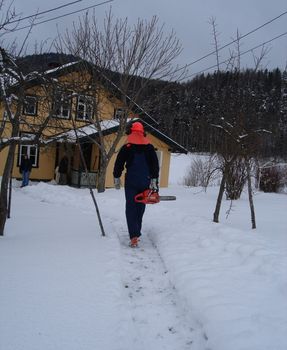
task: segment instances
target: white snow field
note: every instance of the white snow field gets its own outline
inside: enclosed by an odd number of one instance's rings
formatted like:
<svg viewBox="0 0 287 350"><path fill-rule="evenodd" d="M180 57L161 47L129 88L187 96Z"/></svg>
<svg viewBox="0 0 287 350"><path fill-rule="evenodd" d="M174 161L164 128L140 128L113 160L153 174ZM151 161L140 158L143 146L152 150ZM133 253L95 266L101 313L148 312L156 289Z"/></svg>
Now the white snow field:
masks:
<svg viewBox="0 0 287 350"><path fill-rule="evenodd" d="M230 201L223 200L219 225L212 222L218 187L209 187L206 193L199 188L186 188L180 184L191 158L187 156L173 156L171 164L170 188L161 190L162 195L176 195L178 200L147 206L144 218L143 233L139 248L130 249L124 213L125 209L124 191L111 189L99 194L95 192L107 237L101 236L95 209L88 190L56 185L52 183L34 183L20 190L20 182L13 182L11 217L7 222L4 236L0 238L0 350L252 350L287 350L287 194L267 194L257 191L254 196L257 224L257 230L251 230L250 215L246 192L239 201L234 201L231 212L227 217Z"/></svg>

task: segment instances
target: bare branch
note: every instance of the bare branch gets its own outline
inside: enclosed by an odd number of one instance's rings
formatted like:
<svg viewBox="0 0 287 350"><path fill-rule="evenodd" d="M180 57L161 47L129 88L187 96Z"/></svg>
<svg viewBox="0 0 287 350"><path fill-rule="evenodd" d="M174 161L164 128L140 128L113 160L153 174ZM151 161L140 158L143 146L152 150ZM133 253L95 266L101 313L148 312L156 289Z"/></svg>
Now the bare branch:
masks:
<svg viewBox="0 0 287 350"><path fill-rule="evenodd" d="M213 17L211 17L209 21L209 23L212 27L212 36L213 36L216 59L217 71L220 71L220 64L219 47L218 38L220 34L217 30L217 28L216 19Z"/></svg>
<svg viewBox="0 0 287 350"><path fill-rule="evenodd" d="M263 45L261 48L261 50L258 56L252 51L253 58L254 64L254 70L256 71L261 68L264 69L264 67L261 67L263 61L266 57L270 51L271 49L271 47L267 47Z"/></svg>

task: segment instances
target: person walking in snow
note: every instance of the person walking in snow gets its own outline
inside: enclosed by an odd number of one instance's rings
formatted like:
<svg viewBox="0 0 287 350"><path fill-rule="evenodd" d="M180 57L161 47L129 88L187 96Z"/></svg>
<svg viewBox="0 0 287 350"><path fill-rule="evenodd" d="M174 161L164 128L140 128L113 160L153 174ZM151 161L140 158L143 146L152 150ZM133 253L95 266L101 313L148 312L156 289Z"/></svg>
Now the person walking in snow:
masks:
<svg viewBox="0 0 287 350"><path fill-rule="evenodd" d="M24 187L28 185L29 183L29 179L30 173L32 169L32 163L27 154L25 154L22 159L21 161L20 168L20 172L22 175L22 183L21 187Z"/></svg>
<svg viewBox="0 0 287 350"><path fill-rule="evenodd" d="M145 209L145 204L135 202L134 196L149 188L158 191L159 163L154 147L146 137L144 130L143 124L139 122L134 122L127 134L127 143L120 150L117 156L113 172L115 188L120 190L120 178L124 169L124 165L126 167L125 184L126 212L126 217L131 247L136 247L141 233L142 221Z"/></svg>

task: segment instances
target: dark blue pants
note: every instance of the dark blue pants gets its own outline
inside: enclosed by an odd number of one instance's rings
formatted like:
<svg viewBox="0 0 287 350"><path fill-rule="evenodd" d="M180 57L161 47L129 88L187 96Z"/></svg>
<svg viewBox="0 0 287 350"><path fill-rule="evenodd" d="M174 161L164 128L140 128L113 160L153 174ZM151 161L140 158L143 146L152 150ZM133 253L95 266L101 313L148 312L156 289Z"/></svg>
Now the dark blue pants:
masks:
<svg viewBox="0 0 287 350"><path fill-rule="evenodd" d="M29 178L30 172L28 171L23 171L22 174L22 187L27 186L29 183Z"/></svg>
<svg viewBox="0 0 287 350"><path fill-rule="evenodd" d="M142 186L138 187L130 184L126 181L125 186L126 208L126 217L128 229L129 234L131 239L134 237L138 237L141 235L142 221L145 210L145 204L135 202L134 196L138 194L147 189L149 185L148 181Z"/></svg>
<svg viewBox="0 0 287 350"><path fill-rule="evenodd" d="M145 210L145 204L135 202L134 196L142 192L149 187L150 182L148 165L147 164L145 155L142 151L142 153L134 153L132 161L128 168L125 180L126 211L126 217L128 229L129 234L131 239L135 237L139 237L141 235L142 221Z"/></svg>

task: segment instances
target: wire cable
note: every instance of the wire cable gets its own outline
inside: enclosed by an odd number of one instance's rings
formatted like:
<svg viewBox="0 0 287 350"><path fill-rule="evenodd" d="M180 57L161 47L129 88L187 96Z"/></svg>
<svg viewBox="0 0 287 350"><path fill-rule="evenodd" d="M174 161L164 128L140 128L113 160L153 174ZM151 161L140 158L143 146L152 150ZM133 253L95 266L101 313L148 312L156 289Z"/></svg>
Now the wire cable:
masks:
<svg viewBox="0 0 287 350"><path fill-rule="evenodd" d="M257 31L267 25L273 22L283 16L287 14L287 11L286 11L266 22L252 30L243 35L236 39L228 43L221 47L217 50L215 50L205 55L186 65L179 68L175 71L175 73L192 65L218 52L234 43L239 41L240 40Z"/></svg>
<svg viewBox="0 0 287 350"><path fill-rule="evenodd" d="M84 1L82 0L75 0L77 1L70 2L66 4L60 6L47 10L36 13L32 15L27 16L19 18L19 19L8 22L5 24L7 25L20 22L21 21L31 18L47 13L55 11L65 7L70 6L76 3Z"/></svg>
<svg viewBox="0 0 287 350"><path fill-rule="evenodd" d="M287 35L287 32L285 32L273 38L258 45L239 54L233 57L233 58L237 58L242 56L252 51L269 43L286 35ZM216 63L215 65L214 65L202 70L195 73L193 73L177 81L180 82L184 80L193 76L198 75L218 66ZM219 63L219 65L229 62L230 58Z"/></svg>
<svg viewBox="0 0 287 350"><path fill-rule="evenodd" d="M58 19L71 15L77 13L87 10L103 5L115 1L113 0L108 0L97 4L84 8L68 13L55 17L33 24L32 27L45 23ZM31 25L29 25L19 28L17 28L11 31L11 33L31 27Z"/></svg>

